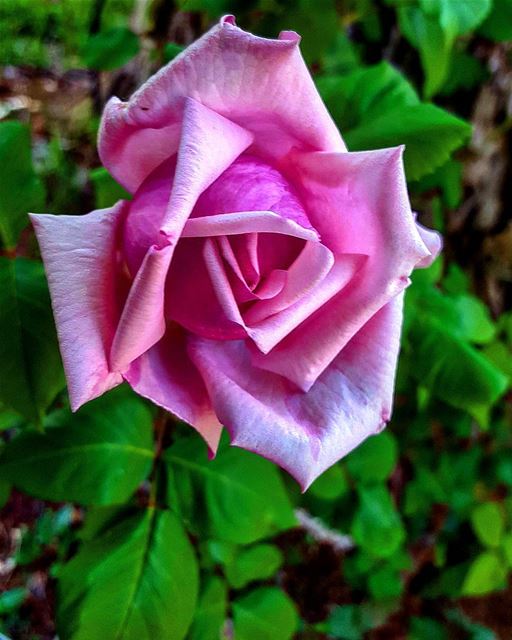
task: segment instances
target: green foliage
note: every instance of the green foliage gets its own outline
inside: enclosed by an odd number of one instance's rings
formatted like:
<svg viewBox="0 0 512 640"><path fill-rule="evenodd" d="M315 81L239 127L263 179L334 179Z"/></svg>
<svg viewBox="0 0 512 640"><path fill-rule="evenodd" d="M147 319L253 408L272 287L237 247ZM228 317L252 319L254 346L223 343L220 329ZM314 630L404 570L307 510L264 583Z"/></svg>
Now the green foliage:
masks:
<svg viewBox="0 0 512 640"><path fill-rule="evenodd" d="M512 0L493 0L492 8L486 19L479 27L479 32L489 39L500 42L505 42L512 39Z"/></svg>
<svg viewBox="0 0 512 640"><path fill-rule="evenodd" d="M259 544L241 551L234 557L233 561L226 566L226 576L230 585L236 589L242 588L252 581L269 579L273 576L282 564L283 558L281 553L278 548L273 545L267 544Z"/></svg>
<svg viewBox="0 0 512 640"><path fill-rule="evenodd" d="M236 640L252 640L256 638L263 640L290 640L298 624L298 617L294 605L290 600L280 589L271 587L261 587L235 600L233 605L234 628Z"/></svg>
<svg viewBox="0 0 512 640"><path fill-rule="evenodd" d="M470 567L462 587L462 594L472 596L481 595L504 588L506 583L506 570L499 555L492 551L484 551L475 558Z"/></svg>
<svg viewBox="0 0 512 640"><path fill-rule="evenodd" d="M492 0L479 0L475 2L462 2L458 0L419 0L419 4L403 5L397 2L399 21L400 26L404 34L413 46L418 49L425 74L424 92L427 97L431 97L439 92L447 78L450 67L451 58L457 37L465 35L483 22L492 7Z"/></svg>
<svg viewBox="0 0 512 640"><path fill-rule="evenodd" d="M12 259L0 257L0 360L2 364L0 368L0 401L21 414L28 420L39 423L58 392L65 386L47 285L42 263L22 258Z"/></svg>
<svg viewBox="0 0 512 640"><path fill-rule="evenodd" d="M308 491L310 495L317 497L323 500L335 500L347 493L349 487L347 481L344 471L340 465L334 465L328 469L312 484Z"/></svg>
<svg viewBox="0 0 512 640"><path fill-rule="evenodd" d="M165 454L169 478L168 494L170 506L186 520L193 530L203 532L220 539L243 544L251 543L291 526L295 523L291 506L276 468L269 462L244 450L226 446L221 447L215 459L208 461L204 445L197 439L179 439Z"/></svg>
<svg viewBox="0 0 512 640"><path fill-rule="evenodd" d="M395 439L391 433L384 432L378 435L368 438L365 442L348 456L346 462L347 468L354 482L359 483L364 483L381 482L386 480L396 466L397 458L397 445Z"/></svg>
<svg viewBox="0 0 512 640"><path fill-rule="evenodd" d="M96 70L111 70L121 67L138 53L140 48L138 37L129 29L122 27L114 27L94 35L89 38L82 49L82 56L84 63L88 68Z"/></svg>
<svg viewBox="0 0 512 640"><path fill-rule="evenodd" d="M404 160L409 179L417 180L446 162L453 151L469 138L470 128L463 120L431 104L421 103L414 89L401 74L387 63L383 62L373 67L358 69L345 76L330 76L319 79L318 87L328 107L339 126L350 150L355 151L376 148L383 148L405 144L406 148Z"/></svg>
<svg viewBox="0 0 512 640"><path fill-rule="evenodd" d="M364 633L372 628L372 621L370 617L363 609L354 605L342 605L334 608L330 615L328 620L327 629L330 635L341 640L362 640Z"/></svg>
<svg viewBox="0 0 512 640"><path fill-rule="evenodd" d="M28 493L53 501L71 500L83 504L107 505L121 503L127 500L148 474L153 460L152 427L151 414L141 400L120 389L98 399L87 405L75 415L67 412L59 417L60 426L48 428L44 433L29 431L22 432L5 447L0 458L0 477Z"/></svg>
<svg viewBox="0 0 512 640"><path fill-rule="evenodd" d="M28 222L27 212L41 211L44 201L44 189L40 180L36 175L32 164L30 134L28 127L17 121L0 122L0 165L2 169L0 181L0 240L6 248L16 247L19 235Z"/></svg>
<svg viewBox="0 0 512 640"><path fill-rule="evenodd" d="M483 545L491 547L497 547L501 542L505 526L504 513L498 504L494 502L488 502L477 506L472 513L471 520L475 533Z"/></svg>
<svg viewBox="0 0 512 640"><path fill-rule="evenodd" d="M176 515L170 511L149 507L145 509L122 511L109 510L98 529L84 540L78 553L63 569L59 577L59 635L64 640L89 640L93 638L122 638L128 640L171 637L180 640L185 637L194 613L198 588L198 571L193 549Z"/></svg>
<svg viewBox="0 0 512 640"><path fill-rule="evenodd" d="M216 576L210 576L204 585L201 593L189 636L190 640L219 640L226 617L227 601L228 595L226 585L222 579Z"/></svg>
<svg viewBox="0 0 512 640"><path fill-rule="evenodd" d="M364 550L376 557L388 557L395 553L405 538L405 531L399 515L396 510L389 493L384 486L378 486L358 487L358 493L360 502L351 527L351 533L356 543Z"/></svg>
<svg viewBox="0 0 512 640"><path fill-rule="evenodd" d="M98 209L110 207L114 205L119 199L129 199L130 195L112 177L106 169L102 167L98 167L90 172L90 178L93 184L95 193L95 204Z"/></svg>

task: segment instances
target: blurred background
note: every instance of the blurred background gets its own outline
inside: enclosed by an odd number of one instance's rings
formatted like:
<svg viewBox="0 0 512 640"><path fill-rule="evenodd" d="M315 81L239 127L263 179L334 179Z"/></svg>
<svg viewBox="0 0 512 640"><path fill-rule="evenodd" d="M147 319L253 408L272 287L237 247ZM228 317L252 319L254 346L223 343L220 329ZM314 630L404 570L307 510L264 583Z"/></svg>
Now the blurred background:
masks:
<svg viewBox="0 0 512 640"><path fill-rule="evenodd" d="M0 421L6 452L0 459L0 630L12 640L49 639L110 640L106 635L75 635L55 593L75 591L78 574L65 569L85 536L83 524L96 503L68 472L69 485L57 485L52 464L40 471L26 458L45 438L33 424L62 429L66 401L52 321L37 245L25 215L27 211L79 214L110 205L126 194L100 165L95 145L100 113L112 94L126 100L143 81L207 30L224 13L234 13L241 28L272 38L283 28L302 34L302 51L322 95L351 151L406 144L405 162L412 202L421 222L440 231L445 237L445 252L429 270L417 272L408 294L394 415L391 425L321 477L305 495L271 464L261 469L250 454L221 454L232 477L258 486L258 475L273 487L262 504L243 500L247 531L236 521L242 498L233 490L222 495L224 514L220 521L210 502L199 515L189 504L185 519L199 559L202 589L189 640L323 640L379 640L512 639L512 357L512 0L13 0L0 0L0 230L2 261L16 261L21 334L37 351L24 376L41 376L48 386L33 405L8 391L13 372L0 345ZM171 445L173 462L198 455L187 429L178 424ZM13 328L4 317L14 302L0 277L0 344L13 341ZM110 613L99 591L93 613L100 623ZM65 429L77 426L68 415Z"/></svg>

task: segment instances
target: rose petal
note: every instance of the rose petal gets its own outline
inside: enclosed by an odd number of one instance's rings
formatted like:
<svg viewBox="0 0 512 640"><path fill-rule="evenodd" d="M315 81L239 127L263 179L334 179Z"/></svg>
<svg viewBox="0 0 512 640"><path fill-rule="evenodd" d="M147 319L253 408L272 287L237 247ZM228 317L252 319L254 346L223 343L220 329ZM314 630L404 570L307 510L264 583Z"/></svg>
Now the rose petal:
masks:
<svg viewBox="0 0 512 640"><path fill-rule="evenodd" d="M256 354L254 362L264 369L283 375L307 391L322 372L367 321L393 297L409 284L409 275L414 267L431 254L421 237L410 208L401 156L402 148L364 152L335 154L327 153L296 154L291 160L302 188L302 199L306 204L309 217L326 245L337 255L348 253L368 253L368 259L351 283L316 313L310 316L300 327L285 338L264 358Z"/></svg>
<svg viewBox="0 0 512 640"><path fill-rule="evenodd" d="M168 270L174 250L174 246L167 246L161 249L154 246L149 249L133 282L119 322L113 342L110 357L110 366L113 371L124 371L129 364L156 343L165 334L164 301L165 284Z"/></svg>
<svg viewBox="0 0 512 640"><path fill-rule="evenodd" d="M46 269L72 409L76 410L83 404L122 382L121 376L109 369L108 357L119 315L116 292L116 239L128 203L120 202L112 208L94 211L84 216L73 216L31 215Z"/></svg>
<svg viewBox="0 0 512 640"><path fill-rule="evenodd" d="M286 376L292 378L288 373L295 370L294 363L281 360L273 355L288 335L295 336L297 332L302 333L301 323L305 322L311 315L324 308L324 305L347 287L363 267L366 256L346 254L336 258L332 267L325 277L319 279L310 290L304 285L303 296L288 307L248 328L248 333L258 347L261 353L253 352L253 363L262 368L271 371L276 360ZM296 384L301 385L298 379ZM315 277L311 272L310 277Z"/></svg>
<svg viewBox="0 0 512 640"><path fill-rule="evenodd" d="M416 223L417 229L424 243L429 250L430 254L417 263L416 268L427 268L433 263L441 251L443 244L442 237L439 233L424 226L417 222Z"/></svg>
<svg viewBox="0 0 512 640"><path fill-rule="evenodd" d="M185 102L182 133L177 158L176 168L169 203L161 225L161 233L172 242L177 241L185 222L190 215L199 197L233 162L252 143L253 137L250 132L204 106L191 98L187 98Z"/></svg>
<svg viewBox="0 0 512 640"><path fill-rule="evenodd" d="M280 158L292 148L340 151L346 150L342 140L316 89L299 50L299 36L290 32L283 32L277 40L261 38L245 32L234 25L233 21L224 19L154 76L134 94L127 104L113 98L105 108L99 138L99 150L102 161L116 179L133 193L148 174L166 158L176 153L184 99L191 96L207 107L239 124L255 135L255 149L272 158Z"/></svg>
<svg viewBox="0 0 512 640"><path fill-rule="evenodd" d="M255 233L271 233L287 235L306 240L318 241L318 236L313 229L305 229L294 221L283 217L271 211L245 211L240 212L198 217L188 219L183 230L182 237L209 237L229 235L237 235Z"/></svg>
<svg viewBox="0 0 512 640"><path fill-rule="evenodd" d="M381 430L391 415L393 389L402 320L402 295L399 295L378 312L361 330L323 373L307 394L298 390L282 377L254 369L246 346L242 341L220 342L190 336L188 351L204 380L217 416L228 430L233 444L258 453L274 461L292 474L305 489L327 468L355 447L368 436Z"/></svg>
<svg viewBox="0 0 512 640"><path fill-rule="evenodd" d="M188 357L185 348L186 333L174 325L169 328L163 338L155 345L131 364L124 377L136 392L169 411L179 418L195 427L206 441L211 452L215 454L222 428L214 413L203 382L198 372Z"/></svg>

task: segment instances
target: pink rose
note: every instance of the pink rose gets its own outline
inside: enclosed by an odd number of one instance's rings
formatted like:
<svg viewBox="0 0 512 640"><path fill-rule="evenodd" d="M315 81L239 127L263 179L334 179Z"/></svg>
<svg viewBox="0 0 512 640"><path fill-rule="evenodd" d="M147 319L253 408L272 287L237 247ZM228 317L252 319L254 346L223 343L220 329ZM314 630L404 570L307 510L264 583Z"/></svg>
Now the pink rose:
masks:
<svg viewBox="0 0 512 640"><path fill-rule="evenodd" d="M230 15L140 88L127 104L113 98L106 106L99 139L100 158L117 180L135 197L82 217L41 215L32 217L45 262L73 409L126 380L135 391L197 428L214 453L224 424L234 444L274 460L307 487L319 474L370 435L382 429L390 417L402 317L402 295L414 267L429 264L440 248L439 236L416 225L408 200L401 148L349 153L321 100L298 50L299 36L284 31L276 41L260 38L239 30Z"/></svg>

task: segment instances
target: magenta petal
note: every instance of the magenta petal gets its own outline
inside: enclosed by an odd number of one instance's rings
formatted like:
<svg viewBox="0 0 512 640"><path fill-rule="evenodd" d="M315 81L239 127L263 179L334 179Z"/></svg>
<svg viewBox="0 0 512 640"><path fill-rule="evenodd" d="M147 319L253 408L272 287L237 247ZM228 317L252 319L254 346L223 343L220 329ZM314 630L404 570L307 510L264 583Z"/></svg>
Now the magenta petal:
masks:
<svg viewBox="0 0 512 640"><path fill-rule="evenodd" d="M174 246L167 246L161 249L154 246L149 249L133 282L119 322L112 346L110 358L110 366L113 371L123 371L130 363L160 340L165 333L164 300L165 281L174 250Z"/></svg>
<svg viewBox="0 0 512 640"><path fill-rule="evenodd" d="M186 337L184 331L169 329L163 339L132 363L124 377L136 392L169 411L198 430L207 443L212 454L216 451L222 428L214 413L202 379L186 353L185 344Z"/></svg>
<svg viewBox="0 0 512 640"><path fill-rule="evenodd" d="M402 320L402 305L403 295L399 295L378 312L357 334L324 372L307 393L298 390L282 377L256 369L252 366L248 349L243 341L217 342L195 337L190 338L189 352L204 380L217 416L230 433L233 444L255 452L272 460L290 472L305 489L327 468L354 448L368 436L381 430L391 415L393 389Z"/></svg>
<svg viewBox="0 0 512 640"><path fill-rule="evenodd" d="M257 37L243 31L228 20L223 20L154 76L134 94L127 104L113 98L105 108L99 139L100 155L105 166L129 191L134 192L145 177L166 158L176 152L185 97L192 97L205 106L239 124L253 133L257 150L275 159L281 158L292 148L343 151L345 146L316 89L300 53L298 35L284 31L277 40Z"/></svg>
<svg viewBox="0 0 512 640"><path fill-rule="evenodd" d="M76 410L84 403L100 395L122 381L121 375L109 370L108 357L119 315L116 298L116 241L120 224L124 215L126 203L120 202L112 208L94 211L84 216L30 215L39 241L48 280L72 409Z"/></svg>

